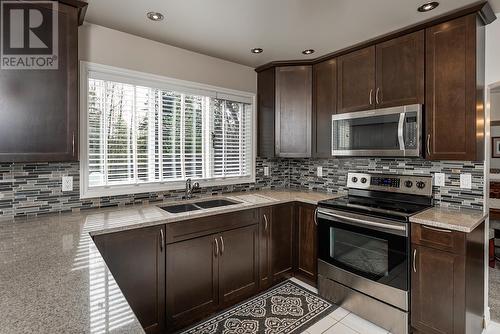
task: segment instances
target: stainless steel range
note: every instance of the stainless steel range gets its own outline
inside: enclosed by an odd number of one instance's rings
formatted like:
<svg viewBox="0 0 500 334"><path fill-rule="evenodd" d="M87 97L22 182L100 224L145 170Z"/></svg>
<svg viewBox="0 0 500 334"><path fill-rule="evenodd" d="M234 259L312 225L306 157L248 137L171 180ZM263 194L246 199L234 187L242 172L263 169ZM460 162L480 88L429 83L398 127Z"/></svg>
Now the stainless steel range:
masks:
<svg viewBox="0 0 500 334"><path fill-rule="evenodd" d="M432 178L425 176L411 176L353 173L349 173L347 185L349 189L347 196L319 203L317 213L318 235L318 287L320 295L324 297L395 334L409 333L410 241L410 230L409 217L432 206Z"/></svg>

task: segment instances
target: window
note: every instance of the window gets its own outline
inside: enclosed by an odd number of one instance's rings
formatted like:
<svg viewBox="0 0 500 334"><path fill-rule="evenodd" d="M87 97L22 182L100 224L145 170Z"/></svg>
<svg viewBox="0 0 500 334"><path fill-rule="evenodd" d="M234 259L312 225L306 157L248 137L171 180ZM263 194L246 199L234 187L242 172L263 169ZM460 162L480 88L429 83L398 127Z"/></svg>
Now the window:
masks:
<svg viewBox="0 0 500 334"><path fill-rule="evenodd" d="M199 181L202 186L208 186L255 182L254 125L254 95L151 75L82 62L82 152L81 161L82 197L91 197L179 189L183 188L187 177Z"/></svg>

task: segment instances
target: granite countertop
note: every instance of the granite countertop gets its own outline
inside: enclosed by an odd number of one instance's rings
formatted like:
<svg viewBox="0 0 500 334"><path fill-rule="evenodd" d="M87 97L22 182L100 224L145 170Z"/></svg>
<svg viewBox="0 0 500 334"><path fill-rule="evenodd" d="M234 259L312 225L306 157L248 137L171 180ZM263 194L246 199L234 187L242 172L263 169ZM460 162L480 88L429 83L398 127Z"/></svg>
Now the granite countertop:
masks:
<svg viewBox="0 0 500 334"><path fill-rule="evenodd" d="M480 210L464 209L453 209L438 207L434 207L410 217L410 222L451 230L468 233L472 232L477 227L488 217L488 214Z"/></svg>
<svg viewBox="0 0 500 334"><path fill-rule="evenodd" d="M202 210L178 214L171 214L157 207L173 202L157 202L153 204L90 210L82 212L43 216L26 220L0 221L0 333L145 333L114 280L91 237L95 235L130 229L181 221L198 217L294 201L315 204L320 200L337 197L341 195L313 192L280 190L266 190L242 193L232 193L222 197L229 198L241 203L232 206ZM209 196L215 198L220 196Z"/></svg>

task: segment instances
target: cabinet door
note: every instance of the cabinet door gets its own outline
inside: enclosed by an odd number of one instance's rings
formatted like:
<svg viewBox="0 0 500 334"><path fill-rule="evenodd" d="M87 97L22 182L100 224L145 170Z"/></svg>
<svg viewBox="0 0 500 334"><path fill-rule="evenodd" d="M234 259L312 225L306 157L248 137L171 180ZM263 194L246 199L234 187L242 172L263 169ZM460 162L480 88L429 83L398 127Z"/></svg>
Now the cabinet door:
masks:
<svg viewBox="0 0 500 334"><path fill-rule="evenodd" d="M269 287L272 283L271 270L271 245L270 232L272 221L272 209L273 208L269 207L259 209L260 218L259 229L259 283L260 289L265 289Z"/></svg>
<svg viewBox="0 0 500 334"><path fill-rule="evenodd" d="M336 114L337 104L337 59L333 59L319 63L313 66L313 132L312 145L313 149L312 156L319 158L326 158L331 157L332 153L331 145L332 127L332 115Z"/></svg>
<svg viewBox="0 0 500 334"><path fill-rule="evenodd" d="M121 290L141 324L147 333L163 333L165 328L165 253L163 241L164 226L158 227L145 228L96 236L94 240L106 263Z"/></svg>
<svg viewBox="0 0 500 334"><path fill-rule="evenodd" d="M58 31L59 35L58 42L59 51L58 58L58 69L52 70L0 70L0 162L73 161L78 161L78 20L78 9L59 2ZM48 11L48 8L39 8L43 11ZM51 33L43 30L42 34Z"/></svg>
<svg viewBox="0 0 500 334"><path fill-rule="evenodd" d="M337 96L338 104L337 113L345 113L371 109L375 108L375 47L374 46L349 53L338 58L338 98Z"/></svg>
<svg viewBox="0 0 500 334"><path fill-rule="evenodd" d="M297 207L297 231L298 229L297 237L298 241L297 268L297 275L308 281L311 284L316 285L317 277L317 233L315 221L315 212L316 208L314 205L300 204Z"/></svg>
<svg viewBox="0 0 500 334"><path fill-rule="evenodd" d="M258 239L259 225L253 225L228 231L222 233L220 237L219 278L220 299L221 307L229 306L241 300L254 294L258 291Z"/></svg>
<svg viewBox="0 0 500 334"><path fill-rule="evenodd" d="M275 127L276 135L275 142L277 155L281 157L311 157L312 115L312 66L289 66L276 68L276 106Z"/></svg>
<svg viewBox="0 0 500 334"><path fill-rule="evenodd" d="M275 69L274 67L258 73L257 79L258 93L257 113L258 119L258 156L262 158L271 158L275 156L275 74Z"/></svg>
<svg viewBox="0 0 500 334"><path fill-rule="evenodd" d="M424 30L413 33L376 45L376 85L375 100L377 108L381 108L424 103Z"/></svg>
<svg viewBox="0 0 500 334"><path fill-rule="evenodd" d="M273 214L271 226L271 262L273 282L279 281L284 279L290 277L293 271L294 247L293 248L294 228L294 206L291 204L281 204L273 207Z"/></svg>
<svg viewBox="0 0 500 334"><path fill-rule="evenodd" d="M476 137L476 15L464 17L432 27L426 30L426 126L427 158L433 160L476 160L476 150L477 140L482 140L482 136Z"/></svg>
<svg viewBox="0 0 500 334"><path fill-rule="evenodd" d="M460 334L465 332L465 260L464 256L421 246L413 245L412 252L414 260L412 271L411 303L412 303L411 325L423 333L434 334Z"/></svg>
<svg viewBox="0 0 500 334"><path fill-rule="evenodd" d="M216 311L219 303L218 284L218 256L220 256L220 244L218 240L218 235L209 235L167 245L166 282L166 298L168 330L173 331L184 327L203 318Z"/></svg>

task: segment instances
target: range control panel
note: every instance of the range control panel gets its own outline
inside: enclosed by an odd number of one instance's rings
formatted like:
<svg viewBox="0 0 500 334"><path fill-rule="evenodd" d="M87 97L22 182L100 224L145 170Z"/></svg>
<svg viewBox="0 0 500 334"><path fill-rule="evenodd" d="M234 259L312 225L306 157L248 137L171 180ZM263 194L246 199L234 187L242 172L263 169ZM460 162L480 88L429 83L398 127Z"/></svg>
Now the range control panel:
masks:
<svg viewBox="0 0 500 334"><path fill-rule="evenodd" d="M348 173L347 187L349 188L369 190L384 191L410 194L426 196L432 196L432 176L401 175L358 173Z"/></svg>

